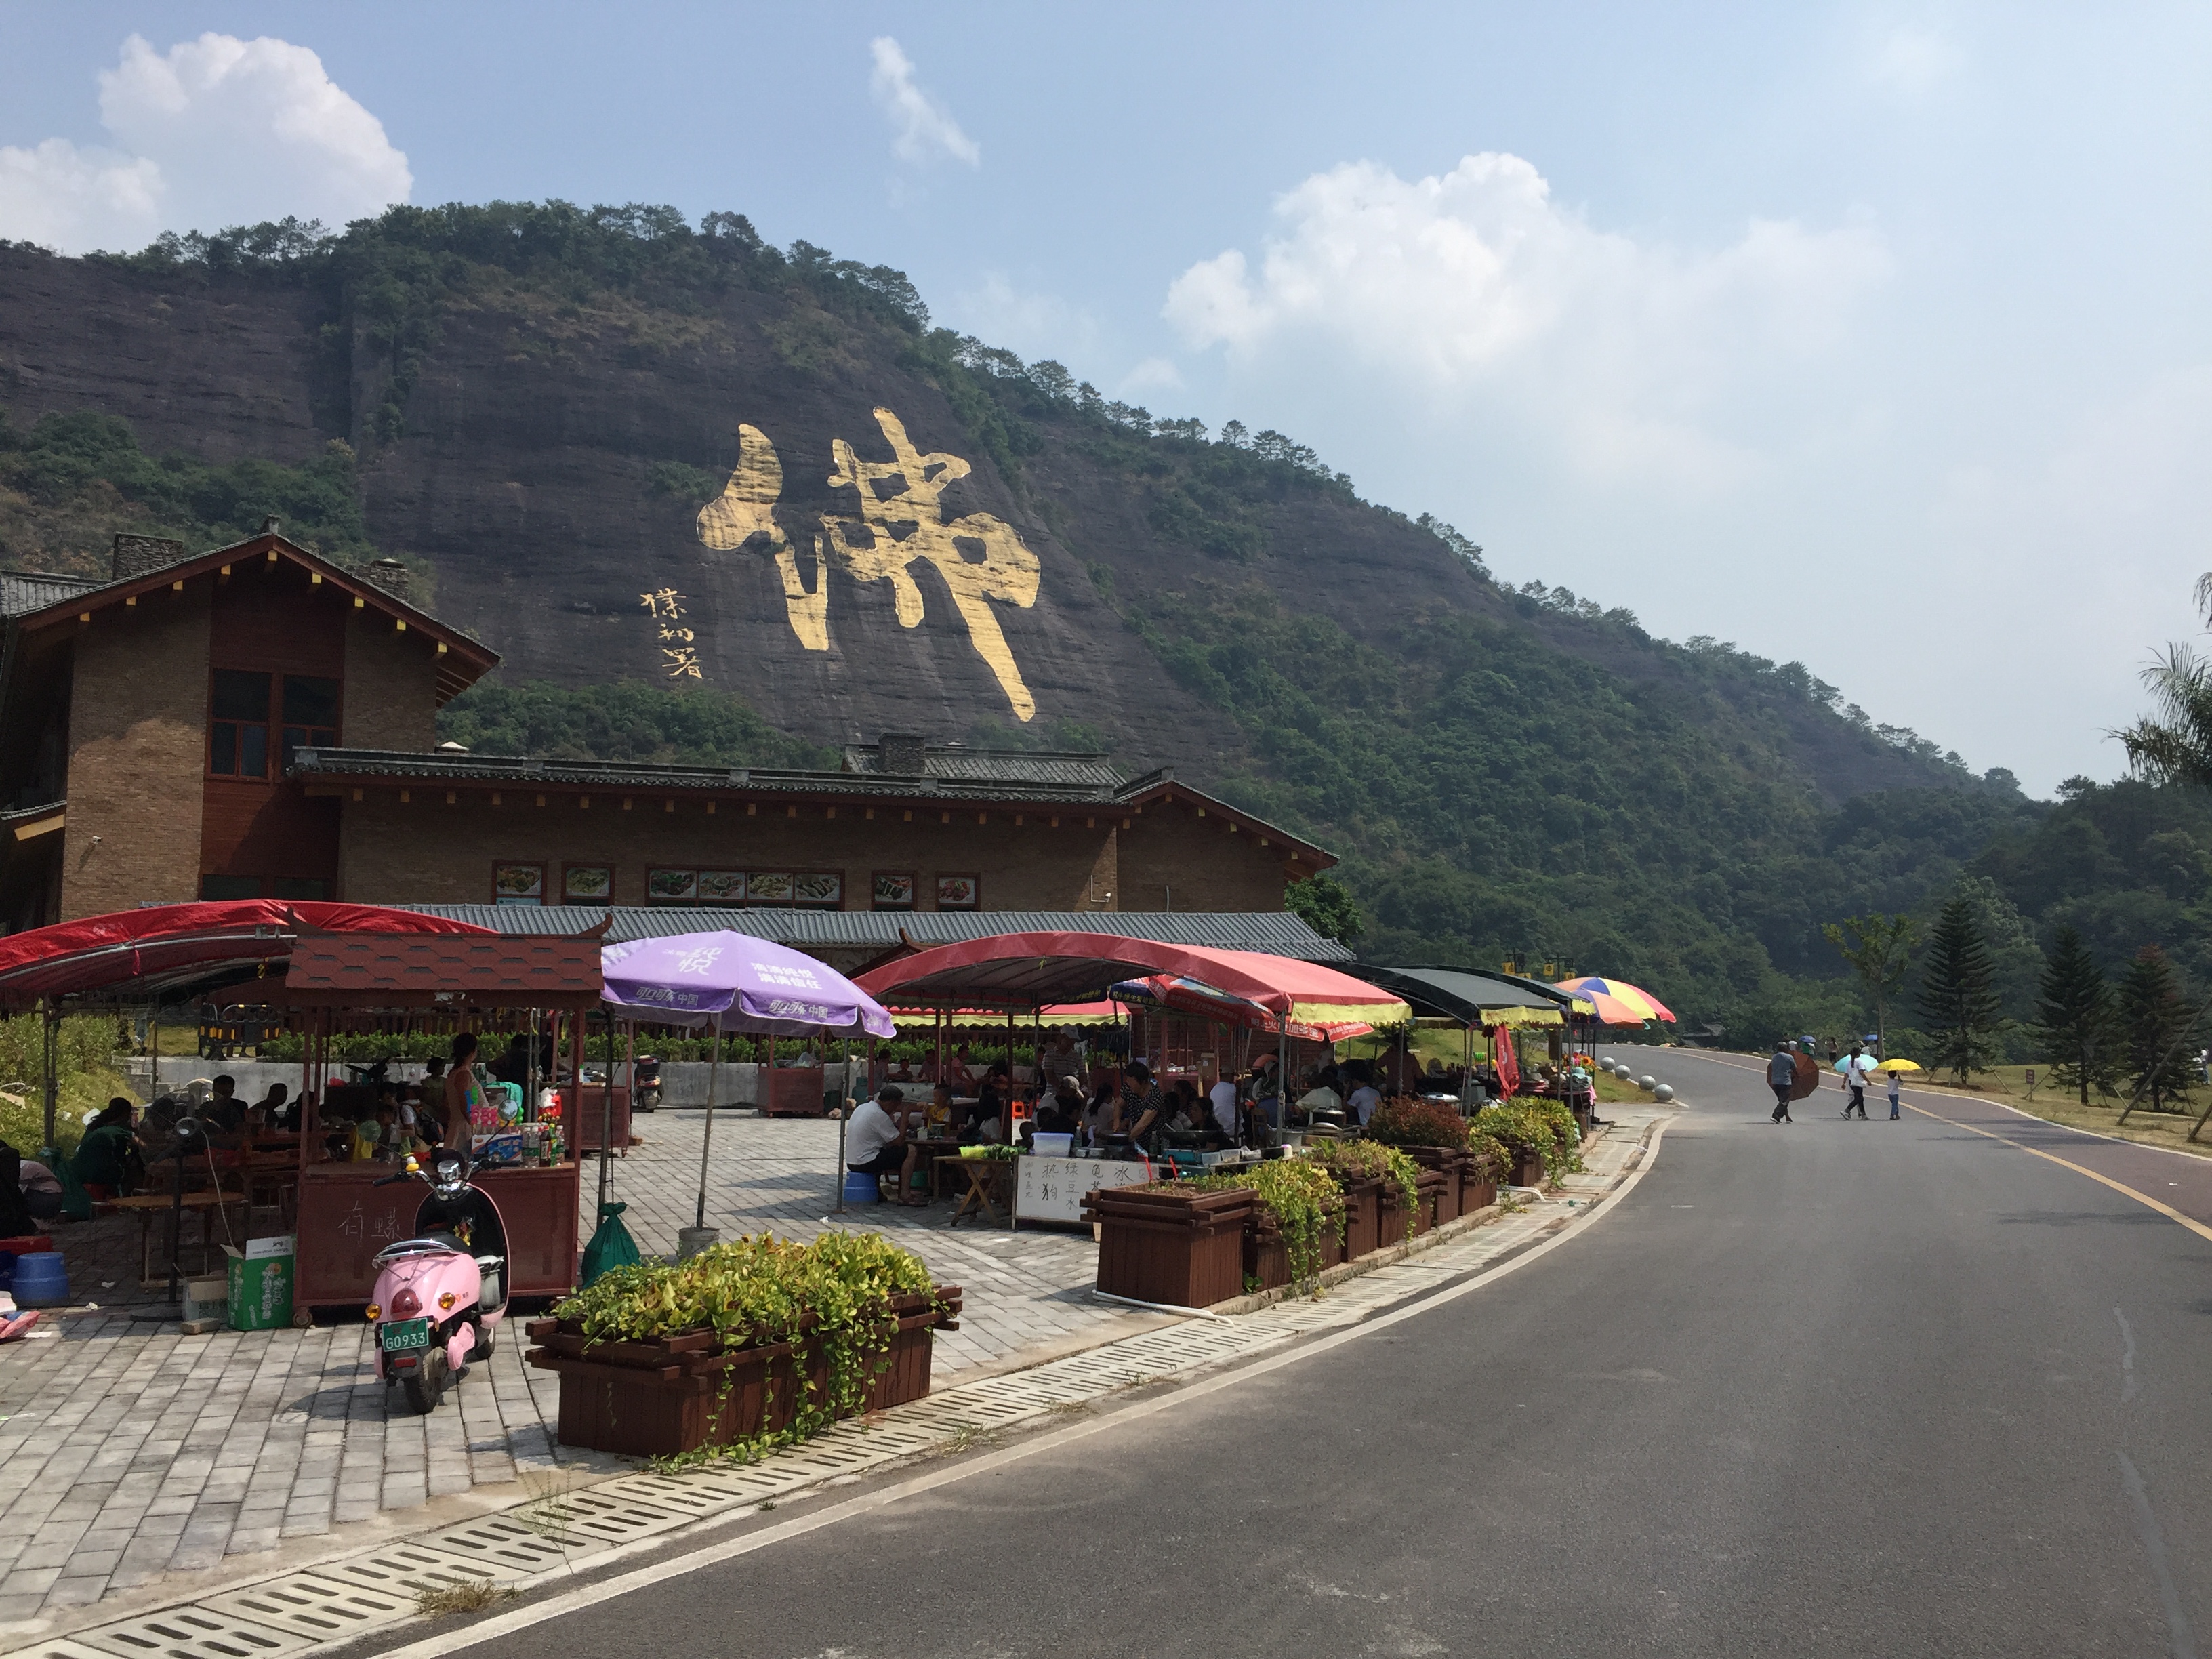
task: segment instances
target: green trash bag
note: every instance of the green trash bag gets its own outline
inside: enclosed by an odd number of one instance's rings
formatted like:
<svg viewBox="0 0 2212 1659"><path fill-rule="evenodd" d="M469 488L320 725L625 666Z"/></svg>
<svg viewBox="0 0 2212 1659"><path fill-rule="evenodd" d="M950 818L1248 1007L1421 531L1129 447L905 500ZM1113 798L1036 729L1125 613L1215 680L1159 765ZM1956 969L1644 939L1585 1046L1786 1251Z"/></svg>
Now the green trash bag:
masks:
<svg viewBox="0 0 2212 1659"><path fill-rule="evenodd" d="M599 1225L582 1253L580 1288L586 1287L612 1268L637 1263L641 1259L635 1242L619 1218L627 1209L625 1202L610 1201L599 1206Z"/></svg>

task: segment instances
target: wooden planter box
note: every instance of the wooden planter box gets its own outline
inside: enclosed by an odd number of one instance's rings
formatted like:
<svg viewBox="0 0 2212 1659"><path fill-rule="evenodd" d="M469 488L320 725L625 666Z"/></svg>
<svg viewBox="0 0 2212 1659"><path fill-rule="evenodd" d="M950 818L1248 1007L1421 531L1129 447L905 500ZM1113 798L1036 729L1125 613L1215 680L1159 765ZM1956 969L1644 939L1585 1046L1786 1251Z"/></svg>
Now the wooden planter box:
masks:
<svg viewBox="0 0 2212 1659"><path fill-rule="evenodd" d="M1243 1232L1243 1271L1248 1282L1256 1278L1259 1290L1272 1290L1289 1285L1292 1280L1287 1247L1273 1221L1256 1207ZM1324 1220L1320 1238L1316 1273L1341 1263L1345 1259L1345 1246L1333 1221Z"/></svg>
<svg viewBox="0 0 2212 1659"><path fill-rule="evenodd" d="M1546 1185L1544 1163L1540 1152L1514 1150L1515 1161L1511 1182L1514 1186L1541 1188Z"/></svg>
<svg viewBox="0 0 2212 1659"><path fill-rule="evenodd" d="M1418 1236L1456 1216L1457 1179L1455 1168L1450 1170L1423 1169L1417 1178L1417 1202L1411 1231Z"/></svg>
<svg viewBox="0 0 2212 1659"><path fill-rule="evenodd" d="M1461 1169L1460 1210L1462 1215L1471 1214L1497 1202L1498 1187L1496 1175L1486 1160L1470 1155Z"/></svg>
<svg viewBox="0 0 2212 1659"><path fill-rule="evenodd" d="M703 1330L646 1343L589 1342L572 1322L545 1320L530 1323L528 1363L558 1373L561 1380L557 1437L561 1443L638 1456L670 1455L787 1430L794 1420L804 1385L827 1388L828 1363L811 1355L802 1375L792 1344L757 1345L720 1353L712 1351L713 1334ZM934 1292L897 1297L890 1306L898 1322L885 1355L887 1368L872 1377L857 1409L869 1413L922 1398L928 1393L933 1330L955 1328L963 1302L960 1286L939 1286Z"/></svg>
<svg viewBox="0 0 2212 1659"><path fill-rule="evenodd" d="M1099 1188L1084 1198L1083 1215L1100 1227L1097 1288L1104 1294L1174 1306L1203 1308L1243 1294L1243 1234L1257 1196L1248 1190L1186 1194L1158 1188Z"/></svg>
<svg viewBox="0 0 2212 1659"><path fill-rule="evenodd" d="M1404 1196L1395 1182L1384 1182L1379 1188L1380 1206L1377 1249L1387 1249L1404 1243L1408 1236L1409 1216L1404 1206Z"/></svg>
<svg viewBox="0 0 2212 1659"><path fill-rule="evenodd" d="M1343 1249L1346 1260L1356 1260L1381 1248L1380 1221L1382 1182L1364 1180L1344 1186L1346 1207L1346 1229Z"/></svg>

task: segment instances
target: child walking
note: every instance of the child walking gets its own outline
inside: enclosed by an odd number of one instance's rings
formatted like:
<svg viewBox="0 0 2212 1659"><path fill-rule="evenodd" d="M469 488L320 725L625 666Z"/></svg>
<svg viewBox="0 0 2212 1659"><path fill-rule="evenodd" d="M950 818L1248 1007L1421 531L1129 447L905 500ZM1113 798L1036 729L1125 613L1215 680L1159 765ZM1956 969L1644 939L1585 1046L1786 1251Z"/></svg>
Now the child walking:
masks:
<svg viewBox="0 0 2212 1659"><path fill-rule="evenodd" d="M1893 1071L1888 1074L1887 1096L1890 1120L1898 1120L1900 1116L1900 1099L1901 1073Z"/></svg>

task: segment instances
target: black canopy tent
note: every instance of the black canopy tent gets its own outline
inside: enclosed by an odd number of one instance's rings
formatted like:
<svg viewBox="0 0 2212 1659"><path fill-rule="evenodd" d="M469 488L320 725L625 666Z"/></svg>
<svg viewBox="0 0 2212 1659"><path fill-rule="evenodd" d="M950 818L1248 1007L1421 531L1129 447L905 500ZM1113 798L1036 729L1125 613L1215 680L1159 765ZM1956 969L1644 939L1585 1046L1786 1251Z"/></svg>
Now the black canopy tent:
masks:
<svg viewBox="0 0 2212 1659"><path fill-rule="evenodd" d="M1472 1070L1472 1036L1474 1030L1524 1018L1528 1012L1556 1013L1563 1021L1571 1012L1574 996L1537 980L1472 969L1423 967L1387 968L1362 963L1358 972L1371 983L1401 996L1418 1016L1457 1022L1464 1033L1462 1094L1462 1108L1468 1103L1466 1078Z"/></svg>

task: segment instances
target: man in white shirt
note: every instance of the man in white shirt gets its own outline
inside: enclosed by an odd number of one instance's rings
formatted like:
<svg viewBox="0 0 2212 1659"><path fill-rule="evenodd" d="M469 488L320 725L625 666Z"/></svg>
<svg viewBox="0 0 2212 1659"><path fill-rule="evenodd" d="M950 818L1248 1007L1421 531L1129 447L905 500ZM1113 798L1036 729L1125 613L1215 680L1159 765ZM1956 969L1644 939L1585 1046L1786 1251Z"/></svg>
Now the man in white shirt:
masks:
<svg viewBox="0 0 2212 1659"><path fill-rule="evenodd" d="M1864 1094L1867 1082L1874 1069L1874 1061L1863 1051L1862 1044L1854 1042L1848 1057L1841 1063L1844 1085L1849 1091L1849 1100L1841 1115L1849 1119L1854 1113L1863 1121L1866 1117Z"/></svg>
<svg viewBox="0 0 2212 1659"><path fill-rule="evenodd" d="M1363 1079L1353 1090L1346 1103L1349 1109L1355 1114L1360 1125L1366 1126L1381 1099L1379 1092L1370 1082Z"/></svg>
<svg viewBox="0 0 2212 1659"><path fill-rule="evenodd" d="M1208 1094L1212 1115L1224 1133L1234 1138L1238 1133L1238 1090L1233 1079L1224 1077L1212 1085Z"/></svg>
<svg viewBox="0 0 2212 1659"><path fill-rule="evenodd" d="M886 1085L875 1099L866 1102L854 1110L848 1125L846 1147L848 1170L878 1176L897 1176L897 1203L914 1206L927 1202L912 1197L909 1186L920 1149L908 1140L904 1124L904 1096L897 1086Z"/></svg>

